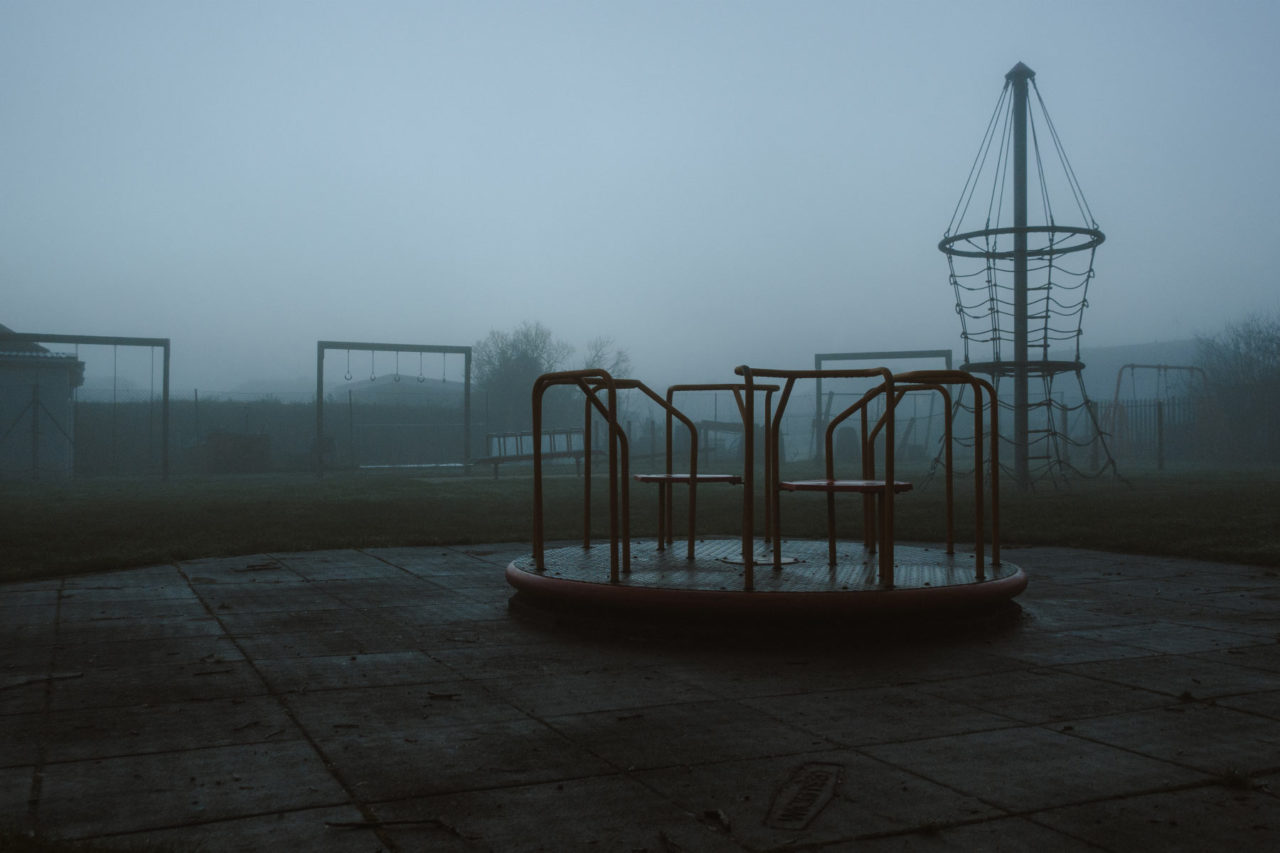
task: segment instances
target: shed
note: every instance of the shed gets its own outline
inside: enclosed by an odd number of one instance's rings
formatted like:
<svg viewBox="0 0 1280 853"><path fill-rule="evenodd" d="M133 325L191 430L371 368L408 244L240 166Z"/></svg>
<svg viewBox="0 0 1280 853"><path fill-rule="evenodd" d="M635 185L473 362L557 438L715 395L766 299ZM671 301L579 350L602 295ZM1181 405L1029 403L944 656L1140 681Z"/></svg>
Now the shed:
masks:
<svg viewBox="0 0 1280 853"><path fill-rule="evenodd" d="M73 355L53 352L34 342L5 340L13 331L0 323L0 479L63 479L71 476L74 468L74 389L84 383L84 363Z"/></svg>

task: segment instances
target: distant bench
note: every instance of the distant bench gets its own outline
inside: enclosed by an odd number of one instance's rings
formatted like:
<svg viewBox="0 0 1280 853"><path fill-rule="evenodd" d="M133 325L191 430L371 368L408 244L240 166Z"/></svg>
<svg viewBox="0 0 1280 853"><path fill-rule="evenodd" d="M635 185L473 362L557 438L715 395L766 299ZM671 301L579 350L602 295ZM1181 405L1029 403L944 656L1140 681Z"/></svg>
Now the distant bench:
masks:
<svg viewBox="0 0 1280 853"><path fill-rule="evenodd" d="M505 463L518 462L532 462L534 458L534 435L532 431L492 433L486 435L487 455L473 460L473 464L487 464L492 466L494 479L498 479L500 466ZM542 434L541 455L544 460L573 458L577 473L581 475L581 462L585 455L583 447L583 429L544 430ZM592 450L593 455L599 455L604 451Z"/></svg>

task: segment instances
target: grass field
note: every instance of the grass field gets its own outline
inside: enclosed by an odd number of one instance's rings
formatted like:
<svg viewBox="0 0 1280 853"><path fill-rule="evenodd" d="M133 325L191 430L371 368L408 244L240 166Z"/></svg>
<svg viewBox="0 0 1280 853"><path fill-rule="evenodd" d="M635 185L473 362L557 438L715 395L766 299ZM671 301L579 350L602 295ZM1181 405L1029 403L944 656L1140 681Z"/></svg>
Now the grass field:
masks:
<svg viewBox="0 0 1280 853"><path fill-rule="evenodd" d="M487 477L419 477L400 472L334 474L321 479L307 474L156 479L83 479L63 484L0 483L0 580L30 579L143 565L207 556L354 547L530 541L532 482L516 469L497 480ZM1004 484L1002 540L1006 546L1053 545L1200 558L1280 566L1280 473L1225 474L1179 473L1077 482L1062 490L1045 485L1026 495ZM898 534L906 541L942 541L942 484L935 482L898 500ZM548 477L547 536L553 540L581 537L581 480L570 473ZM733 535L739 530L741 489L708 485L699 490L699 533ZM784 497L787 536L823 536L821 498L791 494ZM656 510L652 486L632 485L633 535L654 535ZM968 482L958 484L958 532L963 539L971 503ZM604 480L594 485L596 534L605 535ZM856 505L848 501L841 518L854 519Z"/></svg>

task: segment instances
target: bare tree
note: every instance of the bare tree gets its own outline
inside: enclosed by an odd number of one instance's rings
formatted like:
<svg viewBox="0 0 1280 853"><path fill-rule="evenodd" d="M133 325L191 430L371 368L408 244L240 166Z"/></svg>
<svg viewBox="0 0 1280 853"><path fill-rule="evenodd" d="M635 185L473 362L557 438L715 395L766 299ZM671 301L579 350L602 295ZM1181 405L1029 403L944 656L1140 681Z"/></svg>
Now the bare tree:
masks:
<svg viewBox="0 0 1280 853"><path fill-rule="evenodd" d="M1200 365L1206 372L1212 384L1225 387L1275 382L1280 379L1280 315L1265 316L1253 315L1240 322L1230 324L1218 336L1197 338Z"/></svg>
<svg viewBox="0 0 1280 853"><path fill-rule="evenodd" d="M541 374L563 369L573 350L570 345L555 339L551 331L540 323L527 321L511 331L494 330L473 346L473 367L477 386L483 392L487 415L486 422L490 432L505 432L529 429L531 423L530 392L535 379Z"/></svg>
<svg viewBox="0 0 1280 853"><path fill-rule="evenodd" d="M1198 338L1199 361L1206 374L1206 423L1212 425L1204 442L1226 461L1251 464L1280 464L1280 314L1270 316L1254 315L1242 321L1230 324L1218 336Z"/></svg>
<svg viewBox="0 0 1280 853"><path fill-rule="evenodd" d="M616 346L613 338L605 336L599 336L587 342L583 366L587 369L595 368L605 370L615 377L625 377L631 372L631 360L628 352Z"/></svg>

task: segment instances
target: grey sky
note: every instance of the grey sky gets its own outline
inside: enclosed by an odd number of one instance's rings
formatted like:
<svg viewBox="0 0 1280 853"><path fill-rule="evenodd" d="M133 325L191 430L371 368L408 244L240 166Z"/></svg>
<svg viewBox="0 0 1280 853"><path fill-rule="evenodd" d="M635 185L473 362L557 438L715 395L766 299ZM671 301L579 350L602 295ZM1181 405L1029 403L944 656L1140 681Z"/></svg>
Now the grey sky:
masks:
<svg viewBox="0 0 1280 853"><path fill-rule="evenodd" d="M575 346L608 334L631 352L637 375L653 382L724 379L737 362L806 365L815 351L961 348L945 259L937 249L1009 67L1021 60L1031 67L1098 223L1106 233L1084 323L1086 347L1185 338L1279 305L1270 249L1279 233L1280 5L1270 2L879 3L845 2L69 2L3 0L0 4L0 322L21 331L173 337L175 387L228 389L248 379L307 376L318 338L457 345L535 319Z"/></svg>

